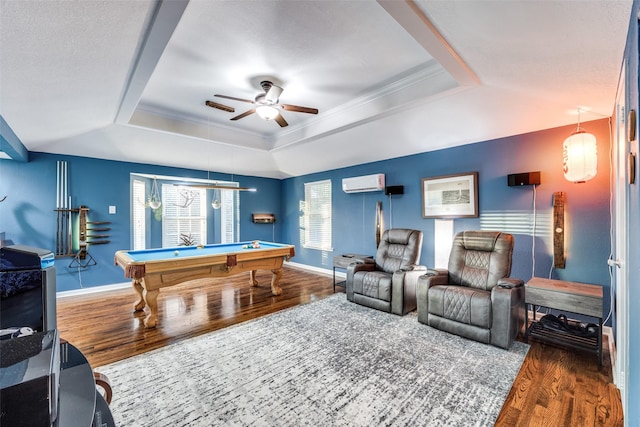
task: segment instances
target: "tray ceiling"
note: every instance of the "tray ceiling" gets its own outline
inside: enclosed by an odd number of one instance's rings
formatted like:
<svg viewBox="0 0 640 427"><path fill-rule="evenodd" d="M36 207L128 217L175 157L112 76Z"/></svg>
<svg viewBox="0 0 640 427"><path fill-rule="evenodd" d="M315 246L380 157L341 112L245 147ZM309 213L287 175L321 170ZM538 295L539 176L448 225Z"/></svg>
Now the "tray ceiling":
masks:
<svg viewBox="0 0 640 427"><path fill-rule="evenodd" d="M583 122L612 115L632 2L502 1L234 1L121 1L93 2L69 0L0 0L0 113L28 150L268 177L284 178L575 123L577 110L581 107ZM279 102L317 108L319 115L283 111L289 126L283 128L254 114L234 122L230 118L252 108L251 104L215 97L214 93L252 100L262 92L259 81L267 79L284 88ZM207 99L235 108L234 114L205 106Z"/></svg>

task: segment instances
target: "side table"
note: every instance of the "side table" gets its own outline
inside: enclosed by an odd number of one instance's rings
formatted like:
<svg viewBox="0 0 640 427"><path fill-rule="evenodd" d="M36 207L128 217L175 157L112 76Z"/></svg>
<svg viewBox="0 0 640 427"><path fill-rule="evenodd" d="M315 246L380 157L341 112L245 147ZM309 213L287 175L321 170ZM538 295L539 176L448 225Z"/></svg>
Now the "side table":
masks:
<svg viewBox="0 0 640 427"><path fill-rule="evenodd" d="M335 294L335 286L346 287L346 281L336 282L336 268L346 270L349 265L353 263L375 263L373 256L368 255L356 254L344 254L342 255L334 256L333 261L333 290Z"/></svg>
<svg viewBox="0 0 640 427"><path fill-rule="evenodd" d="M525 285L525 304L533 310L533 320L530 325L527 318L526 339L530 337L554 344L580 350L585 350L597 353L600 367L603 363L602 335L603 319L603 286L582 283L533 277ZM598 322L598 332L596 337L584 337L550 330L543 327L536 318L537 307L544 307L557 310L596 318Z"/></svg>

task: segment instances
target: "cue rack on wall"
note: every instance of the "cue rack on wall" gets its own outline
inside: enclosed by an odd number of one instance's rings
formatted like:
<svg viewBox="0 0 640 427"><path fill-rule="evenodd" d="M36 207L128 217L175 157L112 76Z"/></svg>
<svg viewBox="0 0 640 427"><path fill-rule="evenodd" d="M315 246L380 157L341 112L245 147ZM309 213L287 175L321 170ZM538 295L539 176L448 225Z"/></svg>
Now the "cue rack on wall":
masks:
<svg viewBox="0 0 640 427"><path fill-rule="evenodd" d="M88 251L88 245L108 244L110 235L104 233L110 230L109 221L88 221L89 207L81 205L78 209L72 207L68 181L68 167L66 161L57 161L57 183L56 206L54 210L57 214L56 229L56 244L55 253L56 257L73 257L68 267L76 267L85 268L96 264L95 260ZM77 234L78 241L78 251L74 253L74 238ZM78 230L75 234L74 217L77 213L78 217Z"/></svg>

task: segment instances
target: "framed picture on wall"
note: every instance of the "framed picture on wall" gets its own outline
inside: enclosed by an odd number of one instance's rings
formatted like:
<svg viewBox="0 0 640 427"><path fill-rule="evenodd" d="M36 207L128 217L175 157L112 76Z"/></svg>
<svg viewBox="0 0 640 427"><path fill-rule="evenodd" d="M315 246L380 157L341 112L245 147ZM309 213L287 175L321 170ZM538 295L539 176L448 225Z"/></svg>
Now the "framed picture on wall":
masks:
<svg viewBox="0 0 640 427"><path fill-rule="evenodd" d="M452 218L475 217L479 217L478 206L478 172L472 172L470 173L451 175L422 179L422 194L423 218Z"/></svg>

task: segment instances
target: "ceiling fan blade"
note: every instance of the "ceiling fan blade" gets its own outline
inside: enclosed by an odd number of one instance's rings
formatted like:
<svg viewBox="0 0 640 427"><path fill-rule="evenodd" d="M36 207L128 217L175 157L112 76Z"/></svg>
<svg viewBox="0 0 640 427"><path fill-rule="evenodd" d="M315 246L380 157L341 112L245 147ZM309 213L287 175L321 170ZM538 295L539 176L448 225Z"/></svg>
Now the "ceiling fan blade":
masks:
<svg viewBox="0 0 640 427"><path fill-rule="evenodd" d="M254 101L241 98L240 98L229 96L219 94L215 94L214 96L223 98L233 100L250 103L254 103Z"/></svg>
<svg viewBox="0 0 640 427"><path fill-rule="evenodd" d="M281 114L277 114L279 115L275 117L274 120L280 127L285 127L289 125Z"/></svg>
<svg viewBox="0 0 640 427"><path fill-rule="evenodd" d="M281 106L284 110L289 111L300 112L312 114L318 114L318 109L293 105L285 104L281 104Z"/></svg>
<svg viewBox="0 0 640 427"><path fill-rule="evenodd" d="M235 121L241 119L254 113L255 113L255 109L251 109L241 114L230 119L230 120Z"/></svg>
<svg viewBox="0 0 640 427"><path fill-rule="evenodd" d="M208 100L207 100L205 104L210 107L215 108L229 112L235 112L235 110L234 108Z"/></svg>
<svg viewBox="0 0 640 427"><path fill-rule="evenodd" d="M274 104L278 102L279 97L283 91L283 88L280 87L272 84L265 96L265 100L270 103Z"/></svg>

